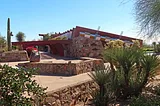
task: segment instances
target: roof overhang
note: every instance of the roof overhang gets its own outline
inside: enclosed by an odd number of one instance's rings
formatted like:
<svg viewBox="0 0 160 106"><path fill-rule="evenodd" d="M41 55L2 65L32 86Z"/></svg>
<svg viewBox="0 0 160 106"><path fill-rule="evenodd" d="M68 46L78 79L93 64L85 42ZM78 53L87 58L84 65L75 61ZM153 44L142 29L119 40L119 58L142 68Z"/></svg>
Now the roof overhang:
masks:
<svg viewBox="0 0 160 106"><path fill-rule="evenodd" d="M34 41L20 42L12 42L12 45L48 45L60 43L61 44L69 44L73 41L69 40L49 40L47 41Z"/></svg>

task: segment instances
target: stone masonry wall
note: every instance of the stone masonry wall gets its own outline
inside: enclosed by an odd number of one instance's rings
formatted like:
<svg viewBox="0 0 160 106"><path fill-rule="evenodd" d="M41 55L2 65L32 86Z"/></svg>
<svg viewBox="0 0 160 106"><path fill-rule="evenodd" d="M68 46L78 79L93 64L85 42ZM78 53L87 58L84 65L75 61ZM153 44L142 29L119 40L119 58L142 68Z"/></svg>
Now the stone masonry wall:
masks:
<svg viewBox="0 0 160 106"><path fill-rule="evenodd" d="M75 106L77 104L87 104L87 102L89 102L92 98L91 93L95 91L97 88L98 87L96 83L91 80L86 81L82 82L81 82L77 84L71 85L57 90L53 91L47 93L47 97L43 103L43 105L45 104L47 106Z"/></svg>
<svg viewBox="0 0 160 106"><path fill-rule="evenodd" d="M104 66L103 60L99 59L94 59L96 60L87 60L77 63L70 63L72 62L64 63L60 63L44 62L34 62L20 63L17 65L27 68L36 68L38 69L38 73L40 74L51 75L75 75L88 72L92 71L96 68L103 68Z"/></svg>
<svg viewBox="0 0 160 106"><path fill-rule="evenodd" d="M74 73L76 69L75 70L76 66L75 64L63 63L54 63L50 62L52 63L48 62L50 63L44 62L46 63L41 62L43 63L39 62L28 62L26 63L19 63L18 66L21 66L27 68L37 68L38 70L37 69L38 74L45 75L55 75L53 74L60 75L75 75L75 73Z"/></svg>
<svg viewBox="0 0 160 106"><path fill-rule="evenodd" d="M70 50L71 54L69 55L76 57L94 57L96 58L101 56L101 53L103 49L103 46L101 41L87 38L85 37L80 36L73 38L72 42L73 40Z"/></svg>
<svg viewBox="0 0 160 106"><path fill-rule="evenodd" d="M81 62L77 64L76 65L76 74L79 74L93 71L96 69L103 69L104 67L104 62L100 59L97 59L93 60L87 60L83 62Z"/></svg>
<svg viewBox="0 0 160 106"><path fill-rule="evenodd" d="M28 61L29 60L28 55L26 51L6 51L8 52L4 52L0 53L0 62L5 62L18 61Z"/></svg>

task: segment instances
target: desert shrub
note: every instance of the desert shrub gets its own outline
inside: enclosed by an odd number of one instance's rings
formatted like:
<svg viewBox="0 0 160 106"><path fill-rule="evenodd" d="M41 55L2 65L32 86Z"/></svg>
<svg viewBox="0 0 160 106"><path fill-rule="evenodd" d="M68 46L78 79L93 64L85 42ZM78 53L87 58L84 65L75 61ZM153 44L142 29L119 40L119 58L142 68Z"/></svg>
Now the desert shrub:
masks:
<svg viewBox="0 0 160 106"><path fill-rule="evenodd" d="M159 53L160 53L160 43L156 44L156 42L153 42L154 52Z"/></svg>
<svg viewBox="0 0 160 106"><path fill-rule="evenodd" d="M6 37L4 37L0 35L0 53L2 51L6 51L7 46L6 43L7 42L5 38Z"/></svg>
<svg viewBox="0 0 160 106"><path fill-rule="evenodd" d="M160 103L159 98L153 97L149 98L141 95L138 97L133 97L131 100L130 106L160 106Z"/></svg>
<svg viewBox="0 0 160 106"><path fill-rule="evenodd" d="M92 72L88 75L98 84L99 88L97 91L92 93L93 101L93 103L97 106L107 106L110 101L111 103L111 101L114 97L112 92L111 91L111 83L112 85L111 80L111 75L112 77L111 73L112 75L110 68L108 67L105 69L98 70L100 69L98 69L93 72Z"/></svg>
<svg viewBox="0 0 160 106"><path fill-rule="evenodd" d="M45 92L46 88L45 88L39 87L41 86L37 84L36 81L31 79L33 74L34 72L35 74L35 69L13 68L7 65L5 65L0 67L0 106L33 106L34 104L39 105L39 103L43 100L46 95Z"/></svg>
<svg viewBox="0 0 160 106"><path fill-rule="evenodd" d="M121 92L121 94L117 95L119 98L126 99L129 97L135 96L139 96L141 94L142 90L145 86L147 83L149 79L149 77L151 77L154 75L155 69L158 65L158 59L156 56L146 55L142 54L142 51L137 49L136 51L134 48L127 49L129 48L125 49L122 49L124 50L118 52L116 56L115 60L117 60L119 66L116 67L117 70L115 76L116 76L114 79L114 83L118 84L119 81L119 87L121 88L117 88L117 86L115 86L116 90L117 93ZM119 77L120 76L122 77Z"/></svg>
<svg viewBox="0 0 160 106"><path fill-rule="evenodd" d="M111 83L112 82L111 86L113 91L117 98L118 99L127 99L133 97L131 96L135 96L138 97L141 93L143 89L147 83L149 78L153 75L154 75L155 69L159 64L158 59L156 56L146 55L137 45L139 44L136 44L130 47L117 47L106 49L103 54L104 55L104 59L110 63L111 68L111 72L113 73L112 79Z"/></svg>

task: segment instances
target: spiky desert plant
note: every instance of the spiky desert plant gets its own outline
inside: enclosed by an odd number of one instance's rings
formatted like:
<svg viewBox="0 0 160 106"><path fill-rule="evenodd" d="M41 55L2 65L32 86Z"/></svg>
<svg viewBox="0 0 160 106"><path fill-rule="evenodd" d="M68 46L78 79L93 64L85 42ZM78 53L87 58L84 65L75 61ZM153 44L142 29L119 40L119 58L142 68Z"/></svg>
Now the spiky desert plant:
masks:
<svg viewBox="0 0 160 106"><path fill-rule="evenodd" d="M94 100L95 101L93 101L96 106L107 106L108 104L111 100L112 97L113 99L113 92L112 94L110 87L111 89L111 75L112 77L111 73L112 74L110 69L108 66L106 69L100 70L98 69L93 72L92 71L89 75L98 85L99 86L99 90L95 92L94 91L92 95Z"/></svg>
<svg viewBox="0 0 160 106"><path fill-rule="evenodd" d="M139 42L135 41L132 42L136 43L132 45L134 46L128 47L113 46L112 48L106 48L103 53L103 56L106 61L110 63L111 72L113 73L112 80L112 87L114 94L115 92L116 97L121 99L125 99L129 98L133 96L137 96L141 93L143 88L144 88L147 83L149 78L155 71L155 69L158 65L158 58L155 56L149 56L145 54L141 48L139 48ZM111 44L113 44L112 42Z"/></svg>
<svg viewBox="0 0 160 106"><path fill-rule="evenodd" d="M138 97L141 93L143 88L144 88L148 81L151 76L154 75L155 69L159 64L158 59L156 56L149 55L145 55L142 51L141 49L131 48L118 48L120 49L116 49L114 56L113 55L112 59L117 62L115 66L114 64L116 70L115 71L115 76L112 82L113 83L112 86L117 98L124 99L130 98L130 97L134 96Z"/></svg>

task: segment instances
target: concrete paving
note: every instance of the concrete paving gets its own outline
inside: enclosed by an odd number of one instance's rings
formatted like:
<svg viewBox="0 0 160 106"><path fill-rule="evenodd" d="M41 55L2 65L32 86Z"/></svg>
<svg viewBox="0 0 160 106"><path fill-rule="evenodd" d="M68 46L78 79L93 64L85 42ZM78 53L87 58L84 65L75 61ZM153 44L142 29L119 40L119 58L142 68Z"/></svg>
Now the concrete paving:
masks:
<svg viewBox="0 0 160 106"><path fill-rule="evenodd" d="M80 82L82 82L86 81L91 80L91 79L88 74L89 73L83 73L85 74L80 74L80 75L65 77L67 76L48 76L36 75L35 78L32 79L34 79L43 87L48 87L47 91L51 91L55 90L59 88L64 88L62 87L70 86L76 84Z"/></svg>
<svg viewBox="0 0 160 106"><path fill-rule="evenodd" d="M50 91L55 90L59 88L65 87L71 85L81 82L88 80L92 80L91 79L88 75L88 73L86 73L82 74L73 76L51 76L39 75L35 75L35 77L33 79L43 87L48 87L47 91ZM40 62L48 62L50 61L56 63L62 63L67 62L72 60L65 60L59 59L60 60L52 59L44 59ZM1 62L0 64L2 65L6 64L12 67L16 68L16 65L18 65L18 63L23 63L28 62L30 61L22 61L20 62ZM73 60L71 61L74 62L79 62L83 60Z"/></svg>

